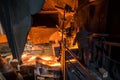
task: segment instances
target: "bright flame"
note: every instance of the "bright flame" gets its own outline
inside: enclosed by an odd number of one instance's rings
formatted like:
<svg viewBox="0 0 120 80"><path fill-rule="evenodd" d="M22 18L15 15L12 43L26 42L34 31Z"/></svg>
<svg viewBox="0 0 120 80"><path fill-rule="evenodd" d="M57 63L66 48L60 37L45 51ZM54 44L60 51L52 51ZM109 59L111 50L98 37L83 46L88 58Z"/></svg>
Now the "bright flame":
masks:
<svg viewBox="0 0 120 80"><path fill-rule="evenodd" d="M22 57L23 58L27 57L27 54L23 54Z"/></svg>
<svg viewBox="0 0 120 80"><path fill-rule="evenodd" d="M54 66L58 67L61 66L60 62L57 61L57 57L53 56L42 56L41 59L43 60L38 61L41 63L45 65L51 66L52 67L56 67Z"/></svg>
<svg viewBox="0 0 120 80"><path fill-rule="evenodd" d="M71 60L67 60L66 62L76 62L76 59L69 59Z"/></svg>
<svg viewBox="0 0 120 80"><path fill-rule="evenodd" d="M32 61L36 59L36 56L32 56L28 61Z"/></svg>
<svg viewBox="0 0 120 80"><path fill-rule="evenodd" d="M57 61L56 63L49 65L54 67L55 66L60 66L62 65L58 62Z"/></svg>
<svg viewBox="0 0 120 80"><path fill-rule="evenodd" d="M52 57L48 56L42 56L41 59L46 60L52 60Z"/></svg>
<svg viewBox="0 0 120 80"><path fill-rule="evenodd" d="M34 55L27 53L26 53L22 55L22 58L23 64L28 65L32 65L36 63L36 58L39 57L40 58L39 63L53 67L60 67L61 66L60 62L57 61L57 57L53 56L46 56Z"/></svg>

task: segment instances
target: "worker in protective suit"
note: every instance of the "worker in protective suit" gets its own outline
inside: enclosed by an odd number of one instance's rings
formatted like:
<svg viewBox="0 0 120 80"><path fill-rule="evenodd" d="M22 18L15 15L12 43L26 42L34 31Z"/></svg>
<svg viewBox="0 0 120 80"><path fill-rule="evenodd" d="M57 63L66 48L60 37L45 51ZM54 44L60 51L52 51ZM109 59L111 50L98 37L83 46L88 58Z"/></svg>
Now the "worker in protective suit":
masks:
<svg viewBox="0 0 120 80"><path fill-rule="evenodd" d="M88 66L89 66L89 56L90 54L89 49L90 51L89 42L89 36L91 33L87 31L84 27L81 27L76 34L75 38L73 42L73 45L77 44L75 43L77 42L79 50L78 57L79 55L79 60L82 60L83 59L85 65Z"/></svg>

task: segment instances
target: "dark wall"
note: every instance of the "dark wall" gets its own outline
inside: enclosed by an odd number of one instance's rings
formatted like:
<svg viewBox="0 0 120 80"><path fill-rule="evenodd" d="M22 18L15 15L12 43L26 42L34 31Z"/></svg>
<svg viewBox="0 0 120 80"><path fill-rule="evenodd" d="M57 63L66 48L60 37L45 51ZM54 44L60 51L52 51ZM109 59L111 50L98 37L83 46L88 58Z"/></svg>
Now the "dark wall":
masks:
<svg viewBox="0 0 120 80"><path fill-rule="evenodd" d="M36 14L32 16L33 23L32 26L42 26L55 27L57 24L58 26L58 14Z"/></svg>
<svg viewBox="0 0 120 80"><path fill-rule="evenodd" d="M120 32L120 5L119 0L109 0L108 10L107 23L107 31L106 32L113 35L114 36L108 39L108 40L112 42L116 42L120 43L120 36L119 38ZM114 80L120 80L120 76L119 78L120 74L120 63L118 62L120 62L118 54L120 53L120 47L114 46L112 46L111 49L111 56L110 56L112 60L110 62L110 66L109 64L110 68L109 67L110 71L110 74L113 79Z"/></svg>
<svg viewBox="0 0 120 80"><path fill-rule="evenodd" d="M108 12L107 21L107 33L114 34L120 34L120 5L119 0L109 0Z"/></svg>

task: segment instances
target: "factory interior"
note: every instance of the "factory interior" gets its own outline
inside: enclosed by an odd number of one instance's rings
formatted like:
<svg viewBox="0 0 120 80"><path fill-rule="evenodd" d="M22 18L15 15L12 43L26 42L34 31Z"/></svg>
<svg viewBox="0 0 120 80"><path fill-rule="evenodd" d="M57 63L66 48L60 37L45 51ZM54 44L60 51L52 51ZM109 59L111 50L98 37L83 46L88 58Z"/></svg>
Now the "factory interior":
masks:
<svg viewBox="0 0 120 80"><path fill-rule="evenodd" d="M114 0L0 0L0 80L120 80L120 62L119 58L120 48L120 11L119 6L120 8L119 2Z"/></svg>

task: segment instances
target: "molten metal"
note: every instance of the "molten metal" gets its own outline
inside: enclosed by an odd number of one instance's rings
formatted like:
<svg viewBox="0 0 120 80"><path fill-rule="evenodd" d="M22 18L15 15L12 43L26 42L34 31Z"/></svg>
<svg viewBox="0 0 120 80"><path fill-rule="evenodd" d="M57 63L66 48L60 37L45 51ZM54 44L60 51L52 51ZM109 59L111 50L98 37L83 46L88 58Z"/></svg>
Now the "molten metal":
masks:
<svg viewBox="0 0 120 80"><path fill-rule="evenodd" d="M61 66L60 62L57 61L57 57L53 56L43 56L37 55L33 55L29 53L24 53L21 58L22 58L23 64L30 65L35 65L36 63L36 58L41 58L37 61L40 63L51 67L56 67L54 66L59 67Z"/></svg>

